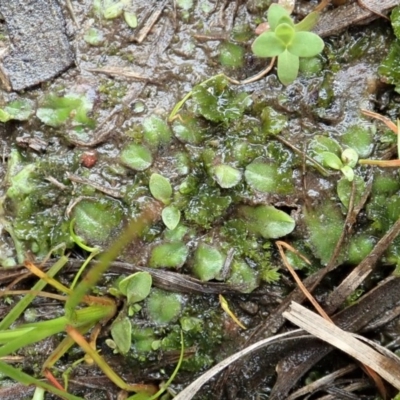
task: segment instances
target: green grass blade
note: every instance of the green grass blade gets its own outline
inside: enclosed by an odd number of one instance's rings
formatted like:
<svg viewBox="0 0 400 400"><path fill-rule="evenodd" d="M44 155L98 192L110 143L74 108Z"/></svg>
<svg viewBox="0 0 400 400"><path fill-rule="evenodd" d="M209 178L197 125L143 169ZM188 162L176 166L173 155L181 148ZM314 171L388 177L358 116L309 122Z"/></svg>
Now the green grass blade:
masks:
<svg viewBox="0 0 400 400"><path fill-rule="evenodd" d="M34 294L28 294L22 298L2 320L0 323L0 330L5 330L9 328L13 322L15 322L25 310L33 300L37 296ZM62 256L49 270L47 274L48 276L53 277L58 273L63 266L67 263L68 259L66 256ZM45 287L47 283L41 279L33 286L32 291L41 291Z"/></svg>
<svg viewBox="0 0 400 400"><path fill-rule="evenodd" d="M180 110L184 104L192 95L192 91L191 91L185 95L184 98L175 105L168 118L168 122L172 122L176 115Z"/></svg>
<svg viewBox="0 0 400 400"><path fill-rule="evenodd" d="M2 346L0 348L0 357L5 356L20 349L25 346L37 342L57 333L64 331L67 324L71 324L71 321L65 316L51 320L22 325L19 329L31 329L28 334L21 334L17 328L15 337ZM75 314L75 318L72 324L75 327L86 325L91 323L93 324L105 318L109 317L115 312L114 307L108 307L103 305L99 306L94 305L78 310ZM3 334L8 334L13 332L14 330L4 331ZM0 332L0 338L2 333Z"/></svg>
<svg viewBox="0 0 400 400"><path fill-rule="evenodd" d="M63 399L70 400L84 400L80 397L74 396L58 389L51 385L47 383L34 378L23 372L9 365L2 361L0 361L0 373L5 375L25 385L33 385L37 387L40 387L58 396Z"/></svg>
<svg viewBox="0 0 400 400"><path fill-rule="evenodd" d="M181 329L181 350L179 359L177 364L172 374L168 380L157 393L150 397L144 397L147 395L144 393L138 393L134 395L129 397L127 400L155 400L161 396L161 395L168 387L172 382L176 376L181 366L184 356L184 348L183 332Z"/></svg>
<svg viewBox="0 0 400 400"><path fill-rule="evenodd" d="M54 325L53 327L47 327L47 329L34 329L28 334L17 337L7 342L7 343L0 347L0 357L3 357L15 352L22 348L26 346L44 339L45 338L60 332L64 329L65 323L58 326Z"/></svg>
<svg viewBox="0 0 400 400"><path fill-rule="evenodd" d="M111 246L109 250L102 254L100 256L97 264L91 269L68 297L65 307L67 317L74 321L74 311L77 306L82 300L83 296L90 290L91 290L106 271L112 261L117 258L123 249L134 239L140 235L144 228L148 226L155 217L154 213L155 212L149 209L144 211L142 215L137 219L131 221L127 228L123 233Z"/></svg>
<svg viewBox="0 0 400 400"><path fill-rule="evenodd" d="M84 262L75 276L70 288L72 290L74 289L80 277L86 268L86 267L94 257L95 257L99 254L100 250L98 249L97 249L91 253Z"/></svg>
<svg viewBox="0 0 400 400"><path fill-rule="evenodd" d="M35 328L30 327L26 327L24 328L16 328L16 329L0 331L0 344L3 344L9 342L9 341L14 339L23 335L28 335Z"/></svg>

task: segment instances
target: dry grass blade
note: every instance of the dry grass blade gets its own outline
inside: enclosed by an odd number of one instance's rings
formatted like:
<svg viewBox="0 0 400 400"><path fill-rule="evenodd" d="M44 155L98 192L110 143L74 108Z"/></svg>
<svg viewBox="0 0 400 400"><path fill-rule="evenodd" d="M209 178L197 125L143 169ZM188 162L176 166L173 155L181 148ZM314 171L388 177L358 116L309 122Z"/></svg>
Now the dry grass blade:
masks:
<svg viewBox="0 0 400 400"><path fill-rule="evenodd" d="M167 3L167 1L165 0L160 2L155 2L152 10L150 15L138 33L138 34L131 38L131 40L136 42L139 44L141 44L151 30L153 26L157 21L161 15Z"/></svg>
<svg viewBox="0 0 400 400"><path fill-rule="evenodd" d="M340 369L322 377L291 394L286 400L294 400L298 398L307 394L312 393L316 391L330 383L331 383L338 378L347 374L357 369L357 365L351 364L346 367Z"/></svg>
<svg viewBox="0 0 400 400"><path fill-rule="evenodd" d="M174 397L174 400L191 400L205 383L211 379L214 376L230 365L237 360L243 357L252 352L264 347L284 340L293 339L297 338L297 336L293 336L298 333L301 334L301 330L297 330L277 335L257 342L250 346L236 353L222 361L206 372L182 391L178 395Z"/></svg>
<svg viewBox="0 0 400 400"><path fill-rule="evenodd" d="M345 393L347 397L341 396L343 397L338 397L339 393L331 394L321 397L319 397L318 400L337 400L340 398L351 400L350 396L352 392L361 390L366 389L370 387L368 381L360 380L343 387L342 391L345 391ZM358 395L354 395L353 399L359 400L359 396ZM330 388L330 389L326 391L332 392L336 389Z"/></svg>
<svg viewBox="0 0 400 400"><path fill-rule="evenodd" d="M372 13L380 17L389 21L390 21L390 18L389 18L378 11L370 6L370 5L365 2L361 0L358 0L359 5Z"/></svg>
<svg viewBox="0 0 400 400"><path fill-rule="evenodd" d="M325 311L322 308L307 289L302 282L288 261L286 256L283 250L285 248L290 251L299 256L306 262L309 264L311 264L309 260L298 252L298 251L288 244L282 241L277 241L276 244L284 264L289 271L293 277L297 284L300 289L312 304L314 307L323 318L331 322L332 321Z"/></svg>
<svg viewBox="0 0 400 400"><path fill-rule="evenodd" d="M320 315L326 320L332 323L334 323L328 315L311 294L304 285L288 261L285 254L283 250L284 246L288 250L296 254L301 256L306 262L310 264L310 262L295 249L293 247L282 241L277 241L276 244L278 246L279 252L281 256L286 267L289 271L295 280L300 289L309 300ZM381 394L383 394L383 398L385 398L385 390L384 385L380 377L375 374L376 373L366 366L363 366L369 376L373 379Z"/></svg>
<svg viewBox="0 0 400 400"><path fill-rule="evenodd" d="M395 124L388 118L379 114L369 110L361 109L361 112L365 115L373 118L378 120L382 122L390 129L396 134L398 133L397 130L397 125Z"/></svg>
<svg viewBox="0 0 400 400"><path fill-rule="evenodd" d="M67 172L66 175L69 180L73 182L82 184L90 186L97 190L115 198L123 198L123 195L120 190L107 187L104 186L90 179L84 178L69 172Z"/></svg>
<svg viewBox="0 0 400 400"><path fill-rule="evenodd" d="M297 303L293 302L290 307L289 311L284 312L283 316L291 322L318 338L341 350L367 366L373 370L397 389L400 390L400 359L389 358L379 353L364 343L359 340L351 333L343 330Z"/></svg>
<svg viewBox="0 0 400 400"><path fill-rule="evenodd" d="M226 77L231 83L239 85L248 84L256 81L268 74L273 67L277 57L273 57L271 60L270 64L263 70L257 74L249 78L242 81L238 81L234 79L227 76Z"/></svg>
<svg viewBox="0 0 400 400"><path fill-rule="evenodd" d="M97 68L86 68L86 71L98 73L102 73L113 77L120 77L139 80L146 81L150 81L150 78L134 71L128 68L122 68L118 67L108 66L109 67Z"/></svg>

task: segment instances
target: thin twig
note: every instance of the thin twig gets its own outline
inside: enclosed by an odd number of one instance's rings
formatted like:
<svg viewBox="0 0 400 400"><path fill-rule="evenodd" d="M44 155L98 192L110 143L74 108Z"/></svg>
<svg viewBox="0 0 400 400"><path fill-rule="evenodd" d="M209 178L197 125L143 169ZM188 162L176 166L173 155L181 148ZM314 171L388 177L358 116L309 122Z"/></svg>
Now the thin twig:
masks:
<svg viewBox="0 0 400 400"><path fill-rule="evenodd" d="M138 35L131 38L132 41L136 41L137 43L141 44L148 34L161 15L167 2L167 0L163 1L159 3L157 1L152 10L152 13L138 33Z"/></svg>
<svg viewBox="0 0 400 400"><path fill-rule="evenodd" d="M276 57L272 57L270 64L267 67L267 68L263 70L259 73L249 78L242 81L238 81L234 79L227 76L226 77L230 82L239 85L248 84L256 81L260 79L269 73L273 67L276 59Z"/></svg>
<svg viewBox="0 0 400 400"><path fill-rule="evenodd" d="M284 264L289 271L293 277L297 284L300 289L309 300L320 315L325 319L331 322L333 321L330 318L315 299L307 289L302 282L288 261L284 252L283 247L292 252L298 255L309 264L311 264L309 260L305 256L301 255L298 251L288 244L282 241L277 241L276 244Z"/></svg>
<svg viewBox="0 0 400 400"><path fill-rule="evenodd" d="M84 184L92 187L99 191L100 191L112 197L117 198L121 198L124 196L123 195L120 190L116 189L108 188L93 181L89 179L84 178L74 174L67 172L67 178L74 182Z"/></svg>

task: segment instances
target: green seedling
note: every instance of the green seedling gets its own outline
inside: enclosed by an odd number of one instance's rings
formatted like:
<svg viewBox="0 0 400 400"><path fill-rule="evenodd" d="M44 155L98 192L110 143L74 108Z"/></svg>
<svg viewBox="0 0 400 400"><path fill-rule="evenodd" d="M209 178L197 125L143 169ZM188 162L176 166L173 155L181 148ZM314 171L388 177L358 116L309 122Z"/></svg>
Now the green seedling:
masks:
<svg viewBox="0 0 400 400"><path fill-rule="evenodd" d="M353 168L357 165L358 159L358 153L352 148L347 148L343 150L339 144L333 139L323 136L317 136L310 142L310 147L313 158L319 162L325 167L335 170L341 171L342 173L349 182L352 182L354 178L354 172Z"/></svg>
<svg viewBox="0 0 400 400"><path fill-rule="evenodd" d="M349 182L353 181L354 177L354 171L352 167L350 165L344 164L345 157L342 157L342 161L336 154L329 152L321 152L320 156L322 160L322 165L329 168L336 170L340 170Z"/></svg>
<svg viewBox="0 0 400 400"><path fill-rule="evenodd" d="M178 225L180 221L181 215L181 211L175 206L170 204L173 193L173 190L169 180L161 175L154 172L150 177L149 186L150 191L155 199L160 201L166 205L162 212L162 219L166 227L170 230L175 229Z"/></svg>
<svg viewBox="0 0 400 400"><path fill-rule="evenodd" d="M321 53L324 47L324 42L319 36L309 31L314 27L319 17L319 12L312 12L298 24L294 24L287 10L278 4L272 4L268 10L268 16L269 30L263 33L253 42L252 49L253 53L259 57L278 57L277 70L279 80L285 85L292 83L297 77L299 69L299 61L300 57L304 58L313 57Z"/></svg>
<svg viewBox="0 0 400 400"><path fill-rule="evenodd" d="M124 19L127 24L130 28L136 28L138 24L137 18L136 14L132 8L131 1L129 0L119 0L121 1L113 0L93 0L93 7L96 13L103 18L107 20L111 20L121 16L123 14Z"/></svg>

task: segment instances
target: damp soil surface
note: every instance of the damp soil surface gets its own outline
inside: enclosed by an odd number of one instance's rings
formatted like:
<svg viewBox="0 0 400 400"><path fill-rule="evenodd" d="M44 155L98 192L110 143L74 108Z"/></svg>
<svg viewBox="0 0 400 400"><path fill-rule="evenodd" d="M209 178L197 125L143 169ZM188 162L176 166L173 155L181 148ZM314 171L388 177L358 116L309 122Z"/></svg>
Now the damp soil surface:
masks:
<svg viewBox="0 0 400 400"><path fill-rule="evenodd" d="M97 348L111 369L129 384L143 383L156 389L169 380L178 362L180 369L161 399L170 399L223 359L261 340L294 329L282 315L294 301L308 305L288 269L291 265L333 321L344 330L360 333L394 352L398 351L400 296L398 272L400 265L400 196L396 128L400 101L399 44L400 9L393 9L392 22L377 14L389 15L397 1L372 2L367 10L354 1L324 11L316 31L325 41L323 53L311 59L301 59L299 76L290 86L281 85L274 68L264 76L258 76L271 60L256 58L251 51L257 25L265 21L270 1L257 0L224 2L207 0L127 2L89 0L0 2L0 39L2 44L0 110L0 282L4 290L31 290L38 280L22 267L27 260L46 271L62 259L64 265L55 279L69 288L90 270L101 271L87 291L112 305L113 315L98 329ZM350 356L304 333L248 354L202 386L195 399L260 399L313 398L376 398L381 392ZM104 370L84 359L85 352L75 344L50 369L56 380L68 382L68 394L87 399L114 399L131 397L106 376ZM66 335L64 330L6 354L14 366L41 380L43 363ZM36 296L14 324L0 323L1 331L28 323L53 320L69 312L59 298ZM34 388L10 379L1 367L0 398L31 399ZM0 299L0 319L5 320L23 293L7 292ZM292 16L300 21L318 2L297 0ZM307 385L338 370L326 383ZM372 116L371 111L386 117L386 124ZM392 168L383 167L375 160L392 162ZM397 389L386 384L389 399ZM59 293L48 285L43 291ZM45 399L58 398L55 394L45 394ZM80 269L90 255L85 271Z"/></svg>

